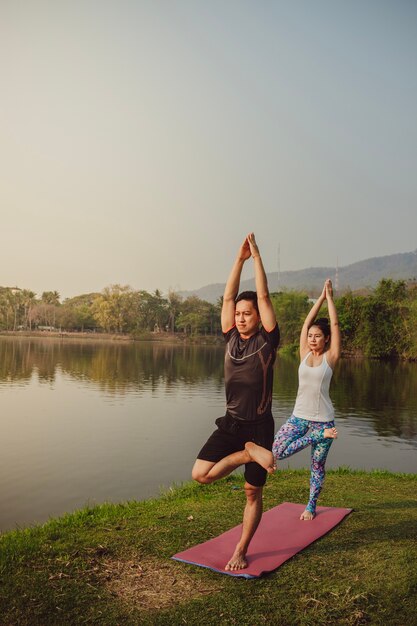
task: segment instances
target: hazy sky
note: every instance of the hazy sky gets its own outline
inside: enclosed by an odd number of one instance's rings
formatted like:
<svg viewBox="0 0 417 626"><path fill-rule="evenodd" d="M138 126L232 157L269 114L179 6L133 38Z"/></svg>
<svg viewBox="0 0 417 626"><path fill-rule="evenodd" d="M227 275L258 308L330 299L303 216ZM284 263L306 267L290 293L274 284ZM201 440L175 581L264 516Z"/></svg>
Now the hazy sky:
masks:
<svg viewBox="0 0 417 626"><path fill-rule="evenodd" d="M146 0L0 0L0 208L1 212L0 285L25 287L35 291L56 290L64 297L99 290L112 283L130 284L134 289L190 289L225 280L241 239L251 230L256 233L267 270L276 272L279 246L281 271L314 266L341 266L370 257L417 249L417 2L410 0ZM254 275L250 266L244 277Z"/></svg>

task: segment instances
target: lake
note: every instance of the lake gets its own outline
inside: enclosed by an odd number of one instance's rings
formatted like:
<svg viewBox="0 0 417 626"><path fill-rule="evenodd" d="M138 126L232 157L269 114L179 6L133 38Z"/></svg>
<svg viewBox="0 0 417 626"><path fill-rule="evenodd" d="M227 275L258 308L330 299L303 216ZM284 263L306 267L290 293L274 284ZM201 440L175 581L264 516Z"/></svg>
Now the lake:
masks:
<svg viewBox="0 0 417 626"><path fill-rule="evenodd" d="M224 413L223 346L201 346L171 345L155 342L131 343L1 337L0 342L0 398L1 402L0 479L0 530L27 526L90 504L148 498L158 494L162 488L190 479L190 472L197 453L214 427L214 419ZM363 469L379 468L402 472L417 472L417 363L362 360L342 360L335 373L331 393L335 407L339 437L330 450L327 467L347 466ZM273 409L277 430L291 413L297 389L297 359L279 356L275 368ZM308 467L310 453L306 450L281 463L278 467Z"/></svg>

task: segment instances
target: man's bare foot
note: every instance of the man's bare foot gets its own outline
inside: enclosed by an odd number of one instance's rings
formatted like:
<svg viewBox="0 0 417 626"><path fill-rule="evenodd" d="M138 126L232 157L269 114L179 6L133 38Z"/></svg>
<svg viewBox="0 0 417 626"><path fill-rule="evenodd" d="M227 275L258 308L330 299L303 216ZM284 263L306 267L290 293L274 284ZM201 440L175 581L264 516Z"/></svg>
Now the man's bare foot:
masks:
<svg viewBox="0 0 417 626"><path fill-rule="evenodd" d="M225 567L225 571L235 571L239 570L244 569L248 566L245 556L237 547L232 557L229 561Z"/></svg>
<svg viewBox="0 0 417 626"><path fill-rule="evenodd" d="M311 512L306 509L301 515L300 518L300 520L306 521L310 521L314 519L315 515L315 514Z"/></svg>
<svg viewBox="0 0 417 626"><path fill-rule="evenodd" d="M332 428L324 429L324 438L332 438L336 439L338 435L338 432L336 428L334 427Z"/></svg>
<svg viewBox="0 0 417 626"><path fill-rule="evenodd" d="M252 461L257 463L263 467L268 473L272 473L276 470L276 466L274 458L272 452L263 447L258 445L253 442L247 442L245 445L245 449L248 453Z"/></svg>

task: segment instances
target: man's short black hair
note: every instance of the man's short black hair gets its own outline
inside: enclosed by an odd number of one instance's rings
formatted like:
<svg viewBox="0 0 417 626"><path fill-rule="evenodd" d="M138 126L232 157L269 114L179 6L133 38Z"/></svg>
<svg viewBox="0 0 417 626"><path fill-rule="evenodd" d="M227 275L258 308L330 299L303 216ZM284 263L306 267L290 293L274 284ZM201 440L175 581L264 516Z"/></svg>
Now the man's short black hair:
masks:
<svg viewBox="0 0 417 626"><path fill-rule="evenodd" d="M235 301L235 304L242 300L251 301L258 314L259 314L258 304L257 293L254 291L247 290L249 291L244 291L240 293L237 297Z"/></svg>

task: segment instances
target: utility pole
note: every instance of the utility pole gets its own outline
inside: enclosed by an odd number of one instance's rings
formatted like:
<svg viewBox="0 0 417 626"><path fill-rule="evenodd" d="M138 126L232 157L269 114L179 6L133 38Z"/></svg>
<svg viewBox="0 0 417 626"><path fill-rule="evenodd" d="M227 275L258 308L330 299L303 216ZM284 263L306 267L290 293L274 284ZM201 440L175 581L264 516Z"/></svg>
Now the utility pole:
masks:
<svg viewBox="0 0 417 626"><path fill-rule="evenodd" d="M277 276L277 292L281 291L280 290L281 277L280 276L280 243L278 243L277 258L277 271L278 269Z"/></svg>
<svg viewBox="0 0 417 626"><path fill-rule="evenodd" d="M339 271L338 258L337 256L336 264L335 283L335 294L337 294L339 287Z"/></svg>

